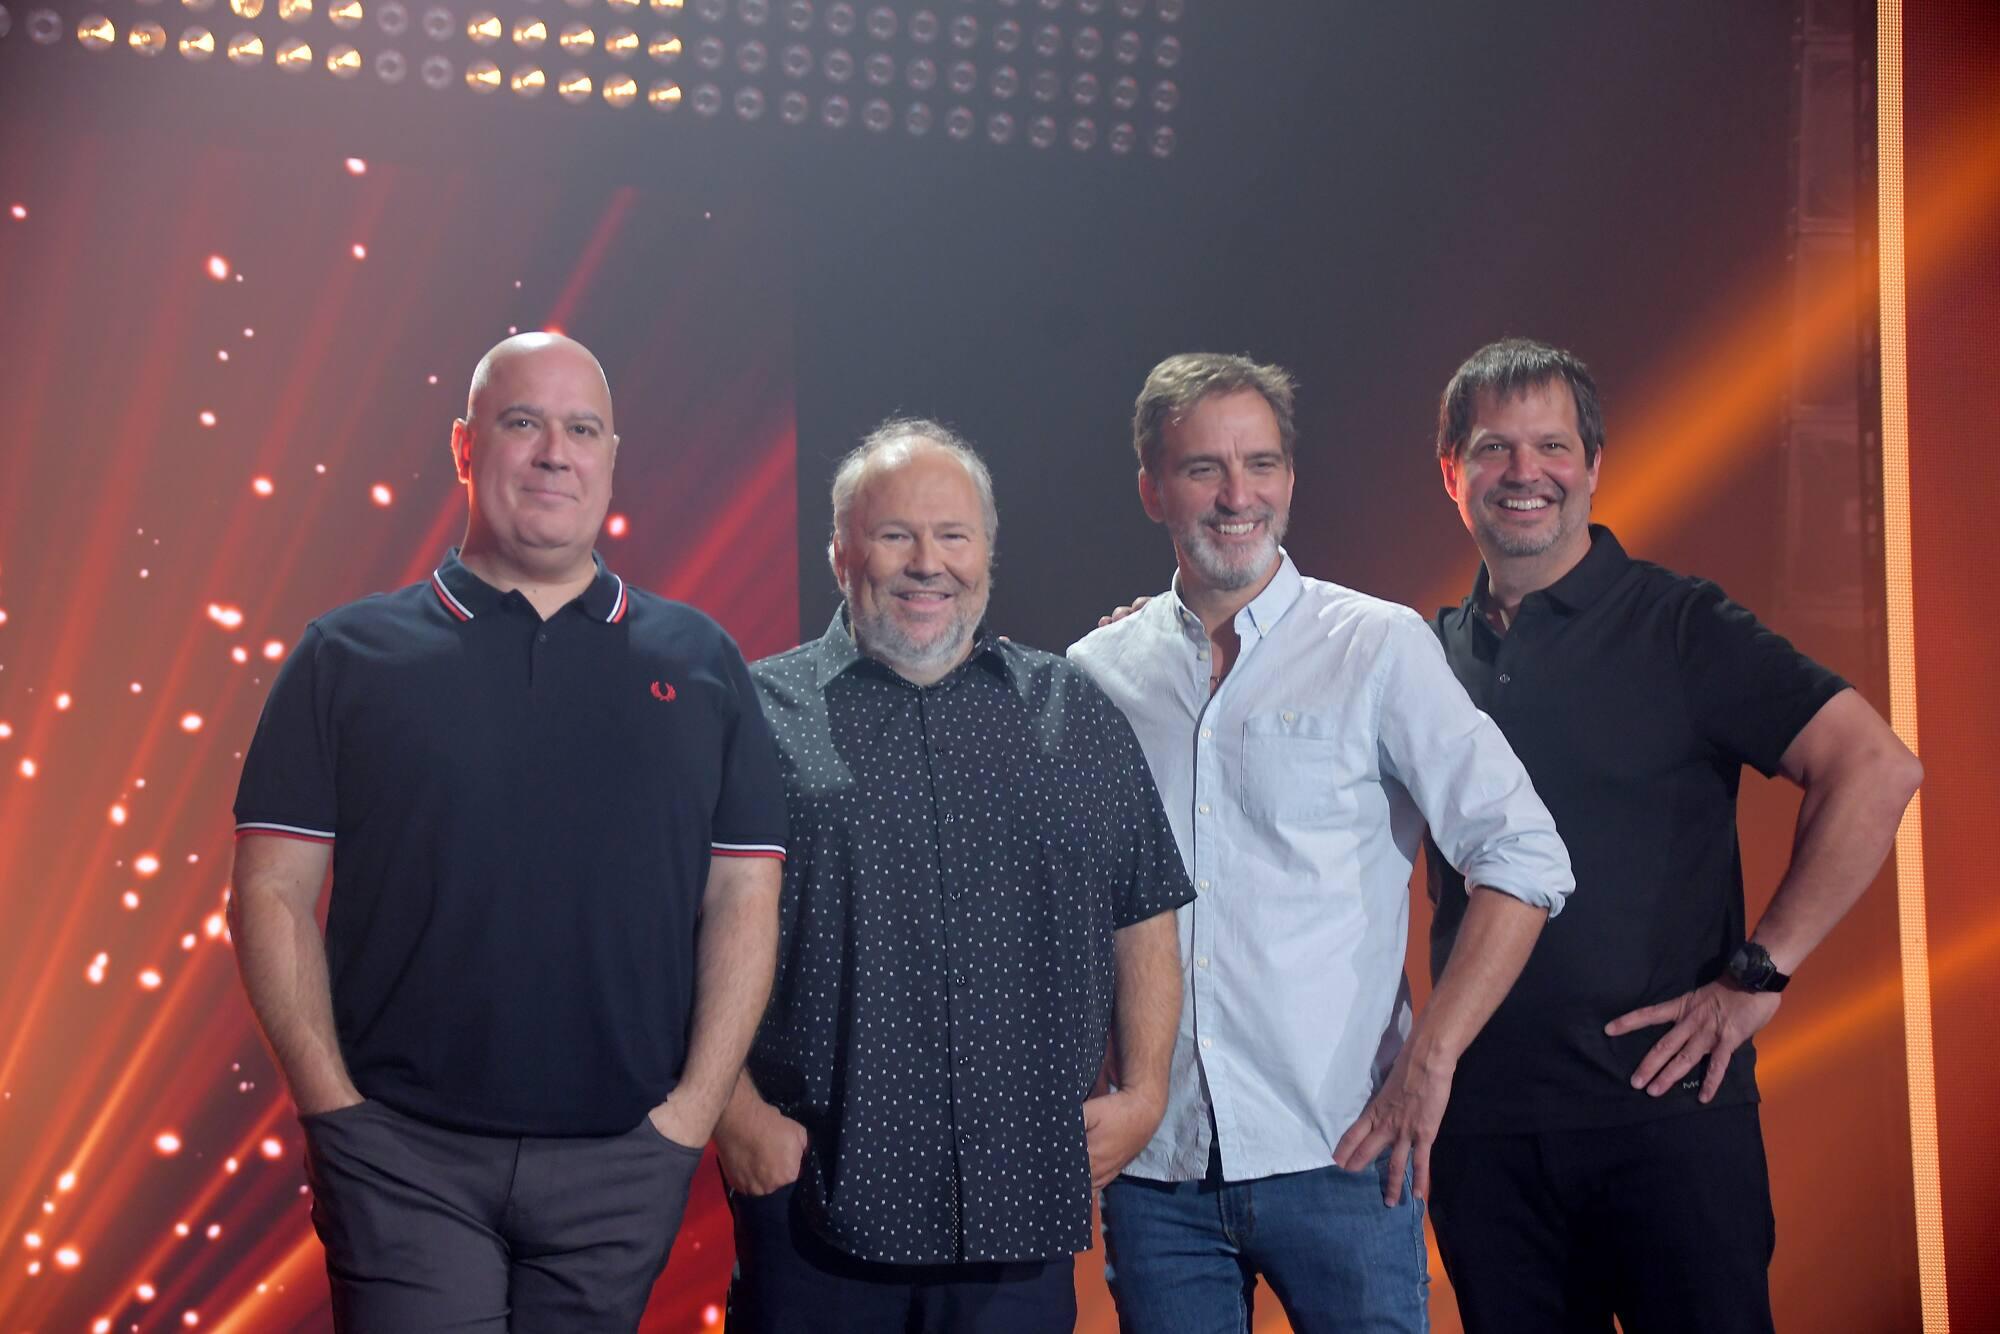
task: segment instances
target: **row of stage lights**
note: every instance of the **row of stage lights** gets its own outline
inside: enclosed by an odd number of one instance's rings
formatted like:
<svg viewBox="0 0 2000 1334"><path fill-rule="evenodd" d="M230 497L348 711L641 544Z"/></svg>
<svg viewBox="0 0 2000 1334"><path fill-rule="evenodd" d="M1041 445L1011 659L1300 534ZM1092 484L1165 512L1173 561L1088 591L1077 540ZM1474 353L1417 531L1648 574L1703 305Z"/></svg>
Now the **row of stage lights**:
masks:
<svg viewBox="0 0 2000 1334"><path fill-rule="evenodd" d="M1129 118L1144 109L1166 118L1180 103L1180 87L1167 75L1183 58L1181 42L1171 32L1149 40L1133 29L1107 35L1088 21L1099 14L1133 23L1150 16L1172 25L1183 15L1184 0L993 0L1002 10L1041 10L1044 20L1067 6L1087 22L1066 33L1055 22L1022 22L1010 15L989 23L966 11L945 19L926 7L905 15L886 4L866 9L843 0L817 8L811 0L735 0L734 17L754 34L735 45L733 65L753 80L771 65L771 49L753 33L773 22L801 35L822 21L831 37L845 41L860 32L880 45L905 37L916 53L905 59L880 48L860 57L838 45L817 56L800 41L783 45L777 69L795 85L817 73L832 88L817 97L818 121L836 131L856 120L878 134L901 122L909 135L924 136L940 121L947 136L963 142L979 132L981 117L968 105L949 106L940 118L925 99L899 108L890 101L899 78L921 100L941 84L960 100L984 91L994 104L984 117L986 136L996 144L1012 143L1023 126L1006 105L1023 93L1043 110L1025 116L1025 140L1040 149L1064 140L1080 153L1102 143L1121 156L1141 147L1163 158L1176 149L1175 130L1162 122L1143 133ZM713 118L728 105L743 122L761 120L771 99L754 83L736 88L732 97L699 74L687 90L673 77L640 78L621 70L596 78L584 68L545 72L536 53L559 51L575 63L598 53L618 63L643 59L662 67L686 61L710 75L729 77L730 45L713 31L688 40L665 28L644 36L617 18L690 16L715 25L731 17L731 0L561 0L571 10L602 4L614 17L602 37L588 21L552 22L532 13L509 20L478 7L462 21L442 4L425 7L418 24L425 39L444 44L462 33L476 54L461 70L442 52L416 62L420 82L441 92L460 81L476 93L537 97L552 87L563 102L675 110L685 100L700 117ZM220 55L240 67L270 62L294 74L322 67L337 78L356 79L370 64L382 82L402 83L411 61L395 48L377 51L370 63L346 35L362 27L370 12L383 36L398 40L411 30L410 9L394 0L179 0L192 16L224 11L245 22L271 15L296 30L320 12L337 34L319 53L303 33L266 40L257 30L243 30L223 41L204 22L190 22L172 39L164 24L147 18L126 25L123 44L141 56L158 56L172 47L193 63ZM114 20L91 12L75 22L75 38L87 51L109 51L121 43ZM69 25L53 9L37 8L25 17L26 36L42 46L64 41ZM794 85L775 97L778 120L802 126L814 118L815 96ZM1046 65L1025 75L1010 62L1030 53L1044 61L1071 60L1069 77ZM1002 62L983 77L971 58L985 39ZM510 46L520 55L508 71L493 57ZM1093 114L1101 102L1112 122L1102 135ZM12 15L0 3L0 39L12 29ZM142 8L174 9L174 0L136 0ZM857 75L876 93L844 91ZM1055 114L1064 101L1066 125Z"/></svg>

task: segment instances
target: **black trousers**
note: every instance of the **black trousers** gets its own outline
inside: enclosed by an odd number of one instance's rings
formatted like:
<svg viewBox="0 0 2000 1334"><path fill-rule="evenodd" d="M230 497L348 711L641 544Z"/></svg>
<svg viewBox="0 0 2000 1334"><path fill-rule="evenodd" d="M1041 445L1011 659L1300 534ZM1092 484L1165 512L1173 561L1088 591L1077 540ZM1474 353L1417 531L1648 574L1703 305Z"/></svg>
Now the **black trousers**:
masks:
<svg viewBox="0 0 2000 1334"><path fill-rule="evenodd" d="M671 1247L702 1152L667 1141L646 1118L626 1134L591 1138L517 1138L466 1134L437 1127L370 1101L303 1119L314 1225L326 1251L335 1326L345 1334L414 1331L476 1331L480 1334L532 1334L634 1330Z"/></svg>
<svg viewBox="0 0 2000 1334"><path fill-rule="evenodd" d="M1432 1150L1431 1219L1467 1334L1610 1334L1614 1315L1626 1334L1770 1334L1773 1328L1766 1274L1776 1241L1766 1161L1755 1104L1699 1109L1630 1126L1528 1135L1460 1135L1438 1139Z"/></svg>
<svg viewBox="0 0 2000 1334"><path fill-rule="evenodd" d="M793 1186L762 1197L727 1192L733 1217L737 1260L728 1295L727 1327L732 1334L1071 1334L1077 1318L1073 1258L1045 1262L900 1265L861 1261L833 1249L804 1222L793 1202Z"/></svg>

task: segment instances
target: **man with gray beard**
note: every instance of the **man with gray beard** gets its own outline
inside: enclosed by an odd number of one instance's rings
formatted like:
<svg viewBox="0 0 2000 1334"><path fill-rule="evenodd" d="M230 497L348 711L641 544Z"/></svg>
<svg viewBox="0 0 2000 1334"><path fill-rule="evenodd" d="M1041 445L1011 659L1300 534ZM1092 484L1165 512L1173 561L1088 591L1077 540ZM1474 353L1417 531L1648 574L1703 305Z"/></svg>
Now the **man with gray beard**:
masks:
<svg viewBox="0 0 2000 1334"><path fill-rule="evenodd" d="M1193 897L1142 753L1120 712L1067 661L989 635L984 625L997 520L987 468L960 438L934 421L891 421L873 433L836 470L830 559L845 602L821 639L751 667L778 742L791 820L773 1001L716 1137L735 1222L738 1265L728 1300L730 1329L756 1332L922 1330L974 1334L1053 1334L1074 1326L1073 1254L1090 1244L1090 1190L1116 1174L1150 1137L1163 1108L1180 989L1171 910ZM1115 1087L1094 1095L1116 1005Z"/></svg>
<svg viewBox="0 0 2000 1334"><path fill-rule="evenodd" d="M1139 735L1199 898L1179 911L1180 955L1187 963L1165 1115L1156 1135L1102 1195L1109 1278L1125 1331L1248 1330L1256 1278L1269 1280L1296 1331L1426 1329L1427 1266L1422 1222L1431 1150L1460 1054L1493 1011L1573 885L1567 855L1548 814L1506 742L1454 681L1435 639L1414 611L1300 574L1281 547L1293 488L1293 384L1284 370L1230 355L1173 356L1154 369L1138 399L1133 423L1141 504L1172 536L1178 566L1171 590L1072 646L1068 654L1122 709ZM1470 886L1458 947L1422 1015L1413 1017L1404 970L1411 871L1425 825Z"/></svg>

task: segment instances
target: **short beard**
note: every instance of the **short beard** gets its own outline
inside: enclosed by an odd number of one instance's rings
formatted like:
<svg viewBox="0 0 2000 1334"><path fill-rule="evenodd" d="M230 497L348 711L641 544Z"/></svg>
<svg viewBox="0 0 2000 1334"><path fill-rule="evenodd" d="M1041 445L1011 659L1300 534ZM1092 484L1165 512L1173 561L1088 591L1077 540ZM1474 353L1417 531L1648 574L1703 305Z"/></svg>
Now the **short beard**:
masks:
<svg viewBox="0 0 2000 1334"><path fill-rule="evenodd" d="M1288 527L1288 512L1268 510L1249 518L1264 521L1264 540L1233 562L1211 540L1206 524L1218 516L1212 511L1174 530L1172 534L1178 550L1196 569L1209 587L1220 592L1240 591L1261 579L1270 571Z"/></svg>
<svg viewBox="0 0 2000 1334"><path fill-rule="evenodd" d="M990 598L991 578L989 574L985 591L975 604L960 601L957 613L947 627L930 641L919 641L912 636L887 612L861 613L850 599L848 606L850 628L858 648L865 654L893 668L924 674L952 665L967 652L985 613Z"/></svg>
<svg viewBox="0 0 2000 1334"><path fill-rule="evenodd" d="M1581 517L1571 515L1566 495L1557 505L1557 522L1545 537L1509 531L1482 515L1476 526L1476 539L1481 546L1508 558L1523 559L1540 557L1564 543L1582 526L1588 523L1587 513Z"/></svg>

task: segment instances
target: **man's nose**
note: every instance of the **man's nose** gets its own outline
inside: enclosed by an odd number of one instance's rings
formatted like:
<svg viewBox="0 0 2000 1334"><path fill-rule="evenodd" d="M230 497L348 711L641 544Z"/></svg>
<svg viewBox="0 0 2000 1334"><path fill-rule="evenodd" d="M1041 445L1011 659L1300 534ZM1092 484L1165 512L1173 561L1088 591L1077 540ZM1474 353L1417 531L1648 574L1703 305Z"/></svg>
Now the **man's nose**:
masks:
<svg viewBox="0 0 2000 1334"><path fill-rule="evenodd" d="M1542 473L1539 456L1532 447L1523 446L1510 449L1507 467L1503 475L1506 480L1527 483L1538 480Z"/></svg>
<svg viewBox="0 0 2000 1334"><path fill-rule="evenodd" d="M913 541L907 571L914 575L926 575L943 569L941 545L934 539L925 535L918 535Z"/></svg>
<svg viewBox="0 0 2000 1334"><path fill-rule="evenodd" d="M532 459L534 467L557 472L571 471L572 463L568 456L569 446L566 434L560 430L547 430L541 436Z"/></svg>
<svg viewBox="0 0 2000 1334"><path fill-rule="evenodd" d="M1240 468L1230 468L1225 470L1218 500L1221 507L1238 513L1254 504L1248 474Z"/></svg>

